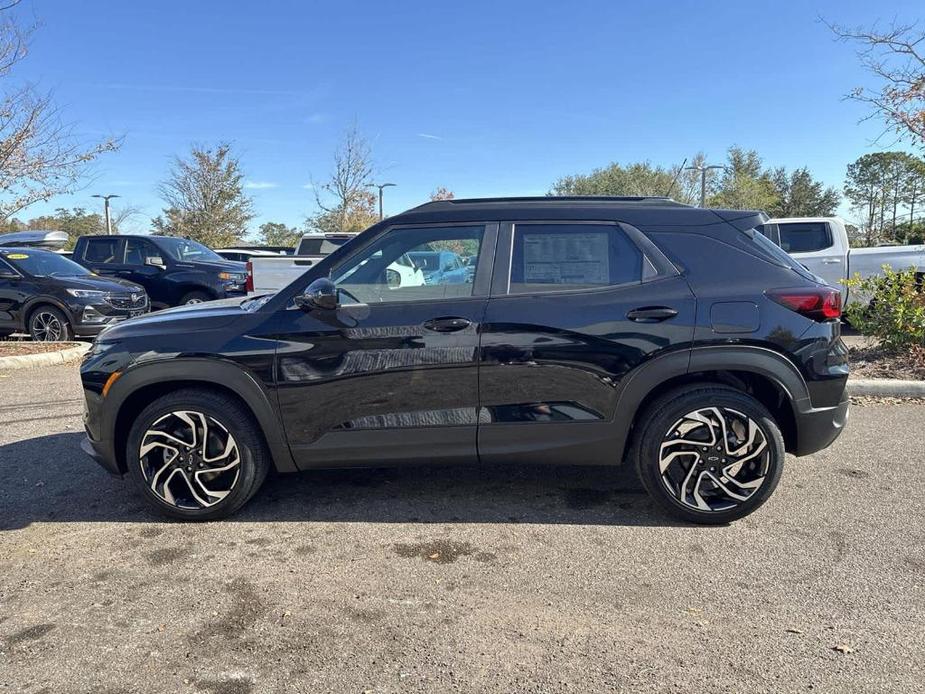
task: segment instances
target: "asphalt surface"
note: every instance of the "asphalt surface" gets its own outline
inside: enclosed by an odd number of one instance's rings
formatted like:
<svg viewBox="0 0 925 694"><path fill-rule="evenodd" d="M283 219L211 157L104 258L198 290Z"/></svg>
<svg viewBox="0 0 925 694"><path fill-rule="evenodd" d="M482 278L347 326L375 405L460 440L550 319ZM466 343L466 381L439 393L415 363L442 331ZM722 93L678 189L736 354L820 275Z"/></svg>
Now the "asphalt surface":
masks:
<svg viewBox="0 0 925 694"><path fill-rule="evenodd" d="M789 462L780 487L767 505L744 521L719 529L676 525L657 514L629 477L609 470L581 468L457 468L330 472L272 479L241 514L226 522L192 525L166 522L149 515L128 483L109 477L79 451L81 394L73 366L0 374L0 692L208 692L219 694L258 692L693 692L922 692L925 640L925 405L865 404L854 408L848 430L828 452Z"/></svg>

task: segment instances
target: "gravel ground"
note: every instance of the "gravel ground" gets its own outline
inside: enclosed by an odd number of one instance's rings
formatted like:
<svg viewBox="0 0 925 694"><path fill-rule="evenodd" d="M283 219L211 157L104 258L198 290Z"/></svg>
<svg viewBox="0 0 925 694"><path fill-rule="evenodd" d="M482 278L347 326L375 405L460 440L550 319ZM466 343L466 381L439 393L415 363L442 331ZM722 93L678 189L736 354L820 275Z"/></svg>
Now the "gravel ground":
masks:
<svg viewBox="0 0 925 694"><path fill-rule="evenodd" d="M753 516L726 528L677 526L656 513L627 475L590 468L436 469L317 473L271 480L241 515L222 523L191 525L165 522L148 515L127 483L109 477L79 452L81 398L74 366L0 375L0 692L213 692L601 692L920 691L925 671L925 504L921 491L925 485L925 406L866 402L854 408L848 430L829 451L790 462L773 500Z"/></svg>

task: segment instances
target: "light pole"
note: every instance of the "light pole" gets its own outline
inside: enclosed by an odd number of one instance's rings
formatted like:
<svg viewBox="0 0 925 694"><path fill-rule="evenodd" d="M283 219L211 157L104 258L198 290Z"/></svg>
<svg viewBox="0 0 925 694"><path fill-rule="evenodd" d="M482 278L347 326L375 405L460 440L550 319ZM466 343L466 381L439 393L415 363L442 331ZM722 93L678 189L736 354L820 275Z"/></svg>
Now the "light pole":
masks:
<svg viewBox="0 0 925 694"><path fill-rule="evenodd" d="M110 204L109 202L111 198L117 198L121 196L115 194L105 195L94 194L92 197L97 198L102 198L104 201L104 210L107 235L111 235L112 233L110 214Z"/></svg>
<svg viewBox="0 0 925 694"><path fill-rule="evenodd" d="M366 185L369 187L378 188L379 217L380 221L384 218L383 211L383 189L386 187L394 187L398 184L391 183L387 183L379 184L372 183Z"/></svg>
<svg viewBox="0 0 925 694"><path fill-rule="evenodd" d="M686 170L693 170L701 172L701 193L700 206L701 208L705 207L706 187L706 171L714 169L724 169L725 167L721 165L696 165L687 167Z"/></svg>

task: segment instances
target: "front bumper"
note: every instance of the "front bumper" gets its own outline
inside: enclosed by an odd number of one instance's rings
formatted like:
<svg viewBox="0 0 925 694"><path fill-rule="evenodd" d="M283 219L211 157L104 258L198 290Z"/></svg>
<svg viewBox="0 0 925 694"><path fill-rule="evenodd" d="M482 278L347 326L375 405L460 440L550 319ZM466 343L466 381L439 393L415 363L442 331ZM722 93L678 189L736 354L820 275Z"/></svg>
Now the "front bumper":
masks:
<svg viewBox="0 0 925 694"><path fill-rule="evenodd" d="M88 433L81 442L80 446L82 450L110 474L121 478L122 474L114 459L107 454L106 448L102 442L94 441Z"/></svg>
<svg viewBox="0 0 925 694"><path fill-rule="evenodd" d="M146 297L143 304L129 308L115 307L108 303L88 302L73 302L69 307L73 319L72 323L75 335L82 337L97 336L104 328L131 318L140 316L150 311L150 304Z"/></svg>

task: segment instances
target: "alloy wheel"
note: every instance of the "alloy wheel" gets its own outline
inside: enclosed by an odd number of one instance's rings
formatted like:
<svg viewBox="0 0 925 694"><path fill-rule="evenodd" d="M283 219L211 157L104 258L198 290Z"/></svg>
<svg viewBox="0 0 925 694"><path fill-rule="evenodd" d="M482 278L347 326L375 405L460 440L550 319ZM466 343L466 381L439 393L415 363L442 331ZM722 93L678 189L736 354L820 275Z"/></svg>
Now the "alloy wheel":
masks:
<svg viewBox="0 0 925 694"><path fill-rule="evenodd" d="M63 333L63 327L58 317L53 313L46 311L41 311L32 318L32 335L34 340L41 341L59 341Z"/></svg>
<svg viewBox="0 0 925 694"><path fill-rule="evenodd" d="M670 427L661 444L659 452L659 469L662 482L676 500L687 507L703 512L716 512L729 510L750 499L766 480L770 459L770 451L765 433L757 422L738 411L724 407L708 407L693 411L680 418Z"/></svg>
<svg viewBox="0 0 925 694"><path fill-rule="evenodd" d="M145 481L155 495L165 502L178 508L195 510L208 508L222 501L232 492L239 477L241 458L237 443L229 431L217 420L201 412L189 410L178 410L159 417L143 435L139 449L139 460Z"/></svg>

